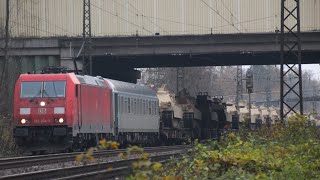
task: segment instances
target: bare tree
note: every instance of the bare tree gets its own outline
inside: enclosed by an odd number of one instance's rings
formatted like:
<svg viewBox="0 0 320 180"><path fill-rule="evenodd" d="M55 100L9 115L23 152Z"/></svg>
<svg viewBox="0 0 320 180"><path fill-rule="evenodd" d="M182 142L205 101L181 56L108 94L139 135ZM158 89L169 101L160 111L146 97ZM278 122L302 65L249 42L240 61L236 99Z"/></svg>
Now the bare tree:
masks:
<svg viewBox="0 0 320 180"><path fill-rule="evenodd" d="M4 46L3 51L4 57L3 57L1 65L2 65L1 72L0 86L1 90L0 95L0 109L1 107L0 113L3 115L7 115L8 113L8 98L9 92L7 79L8 77L8 72L7 68L9 60L9 54L8 56L9 46L9 42L10 38L9 29L10 11L9 8L10 4L8 3L11 1L7 0L6 1L6 14L5 27Z"/></svg>

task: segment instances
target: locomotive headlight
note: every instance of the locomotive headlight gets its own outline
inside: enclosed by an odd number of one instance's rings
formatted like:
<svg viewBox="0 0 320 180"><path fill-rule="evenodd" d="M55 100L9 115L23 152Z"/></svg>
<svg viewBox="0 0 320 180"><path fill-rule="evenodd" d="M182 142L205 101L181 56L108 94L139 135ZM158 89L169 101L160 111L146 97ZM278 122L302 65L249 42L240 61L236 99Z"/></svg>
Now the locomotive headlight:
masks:
<svg viewBox="0 0 320 180"><path fill-rule="evenodd" d="M58 122L59 120L59 123L63 123L64 121L64 119L63 118L59 118Z"/></svg>
<svg viewBox="0 0 320 180"><path fill-rule="evenodd" d="M41 103L40 101L40 106L45 106L46 103L43 101Z"/></svg>
<svg viewBox="0 0 320 180"><path fill-rule="evenodd" d="M26 119L21 119L21 123L24 124L27 122Z"/></svg>

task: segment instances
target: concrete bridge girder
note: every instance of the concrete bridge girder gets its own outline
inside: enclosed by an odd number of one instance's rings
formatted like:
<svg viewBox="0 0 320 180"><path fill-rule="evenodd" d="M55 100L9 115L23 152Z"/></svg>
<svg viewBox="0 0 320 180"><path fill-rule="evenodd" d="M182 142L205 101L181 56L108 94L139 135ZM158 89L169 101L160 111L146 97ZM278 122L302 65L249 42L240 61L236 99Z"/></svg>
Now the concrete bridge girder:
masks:
<svg viewBox="0 0 320 180"><path fill-rule="evenodd" d="M157 55L168 55L191 54L195 55L200 54L215 54L228 53L251 54L262 53L279 52L280 47L279 40L279 34L275 33L257 33L253 34L230 34L208 35L173 36L158 36L136 37L98 37L92 38L93 44L93 50L92 54L95 56L103 56L107 55L112 56L134 56ZM82 38L57 38L53 39L21 39L13 40L10 55L58 55L62 58L65 58L76 55L82 44ZM305 32L300 34L303 43L302 50L305 51L320 51L320 32Z"/></svg>
<svg viewBox="0 0 320 180"><path fill-rule="evenodd" d="M280 37L278 33L255 33L253 34L228 34L206 35L173 36L123 37L96 37L92 38L93 44L92 54L94 63L99 63L94 66L101 68L97 72L99 73L107 71L118 71L122 73L131 72L131 75L138 76L133 68L142 67L160 67L193 66L246 65L250 64L255 65L280 64L280 56L279 51L280 47L279 40ZM73 68L72 58L77 54L82 44L82 38L62 38L42 39L13 39L11 43L9 55L14 56L19 56L28 58L37 56L42 57L58 57L59 61L59 65L66 66ZM320 51L320 32L301 32L302 46L302 63L319 63ZM43 58L35 58L36 64L41 64ZM81 61L79 61L78 66L81 70ZM3 56L2 52L0 52L0 56ZM1 47L3 43L0 43L0 49ZM101 69L102 66L106 68Z"/></svg>
<svg viewBox="0 0 320 180"><path fill-rule="evenodd" d="M242 56L254 56L258 54L277 54L280 48L279 39L279 35L275 33L264 34L242 34L220 35L179 36L147 37L121 37L99 38L93 38L94 48L92 55L95 56L106 56L129 57L135 57L139 56L143 57L148 56L170 56L177 57L185 55L189 58L191 56L206 56L210 58L210 55L219 55L232 54ZM302 35L303 47L303 51L307 52L320 51L320 38L316 38L315 36L320 37L320 33L306 33ZM70 42L66 41L61 41L61 45L65 48L61 48L61 57L70 55ZM79 49L81 45L81 40L75 39L72 44L74 49ZM228 65L249 64L252 62L243 62L235 60ZM260 64L268 64L268 62L256 62ZM280 63L278 62L273 62L269 64ZM279 55L275 58L279 59ZM211 62L215 65L217 63ZM222 64L224 62L217 62Z"/></svg>

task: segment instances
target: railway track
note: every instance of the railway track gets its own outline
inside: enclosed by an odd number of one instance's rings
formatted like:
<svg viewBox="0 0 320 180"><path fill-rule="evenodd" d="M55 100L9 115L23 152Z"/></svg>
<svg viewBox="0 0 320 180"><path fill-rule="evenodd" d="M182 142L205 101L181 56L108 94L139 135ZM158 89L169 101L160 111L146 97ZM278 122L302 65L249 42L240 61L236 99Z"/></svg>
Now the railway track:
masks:
<svg viewBox="0 0 320 180"><path fill-rule="evenodd" d="M130 173L131 168L130 167L132 163L138 160L138 158L131 158L131 159L111 161L112 162L104 162L85 165L73 167L52 169L41 171L26 173L12 175L0 177L0 179L24 180L45 179L58 179L62 180L71 179L107 179L114 178L119 177L117 178L122 178ZM150 156L151 161L159 161L163 162L171 157L177 157L181 155L181 151L180 153L175 152L170 154L160 155L154 155Z"/></svg>
<svg viewBox="0 0 320 180"><path fill-rule="evenodd" d="M0 170L16 168L21 168L31 166L48 164L59 163L63 162L74 161L76 155L81 154L81 152L76 152L74 153L53 154L49 155L29 156L20 157L8 158L6 158L0 159ZM177 145L179 146L167 146L151 147L147 147L143 148L145 153L146 152L150 153L155 152L163 152L168 151L177 150L189 147L190 146L181 145ZM126 149L119 149L115 150L110 150L98 151L93 153L93 157L97 158L104 157L112 157L117 155L122 152L126 152Z"/></svg>

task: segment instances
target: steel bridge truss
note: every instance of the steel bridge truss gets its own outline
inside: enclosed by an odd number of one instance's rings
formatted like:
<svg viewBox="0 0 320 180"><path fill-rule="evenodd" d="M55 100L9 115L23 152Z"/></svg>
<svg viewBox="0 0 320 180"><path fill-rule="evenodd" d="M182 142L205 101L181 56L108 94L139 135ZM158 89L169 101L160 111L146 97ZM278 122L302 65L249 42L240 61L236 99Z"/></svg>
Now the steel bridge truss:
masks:
<svg viewBox="0 0 320 180"><path fill-rule="evenodd" d="M91 15L90 4L90 0L83 0L83 41L84 45L82 55L82 74L87 74L92 75L92 59L91 52L92 48L91 33Z"/></svg>
<svg viewBox="0 0 320 180"><path fill-rule="evenodd" d="M297 109L299 106L300 113L303 114L303 107L302 84L301 59L301 50L300 27L300 8L299 4L300 0L281 0L281 47L280 52L281 58L280 81L280 110L281 120L284 120L288 114L292 112L297 113ZM286 100L290 98L295 98L298 100L295 102L289 102Z"/></svg>

